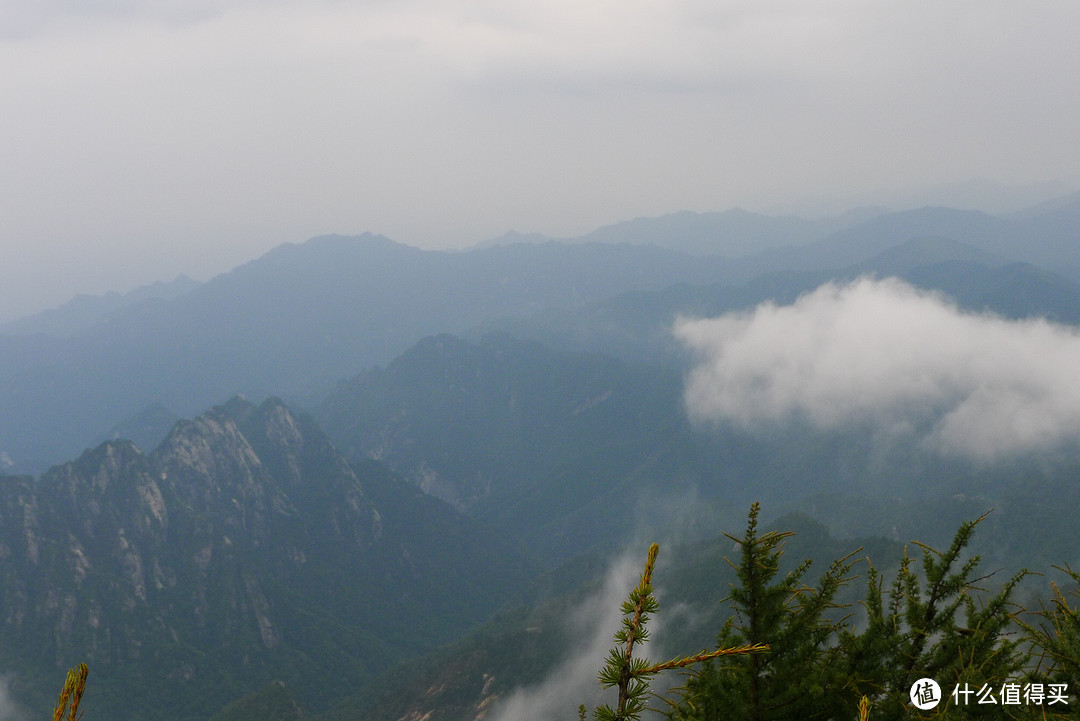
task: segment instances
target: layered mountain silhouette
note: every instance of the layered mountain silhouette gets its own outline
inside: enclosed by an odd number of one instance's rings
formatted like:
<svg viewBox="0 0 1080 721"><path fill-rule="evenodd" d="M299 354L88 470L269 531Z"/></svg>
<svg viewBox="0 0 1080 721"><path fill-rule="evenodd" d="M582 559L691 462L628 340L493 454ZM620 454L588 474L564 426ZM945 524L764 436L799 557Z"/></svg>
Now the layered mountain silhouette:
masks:
<svg viewBox="0 0 1080 721"><path fill-rule="evenodd" d="M29 335L40 334L56 337L70 337L89 329L119 310L138 304L174 300L199 287L200 283L184 275L180 275L171 282L159 282L138 288L123 294L112 292L100 296L78 295L61 306L5 323L0 325L0 335Z"/></svg>
<svg viewBox="0 0 1080 721"><path fill-rule="evenodd" d="M0 338L0 465L10 472L37 473L93 444L117 425L156 405L177 416L190 416L239 392L258 398L269 394L315 402L340 379L392 360L424 336L440 333L462 334L486 324L548 316L561 325L581 308L614 301L611 312L627 316L639 312L633 293L666 293L669 300L696 295L692 288L723 285L727 294L781 301L807 289L806 284L849 273L916 241L924 247L905 261L909 271L920 254L923 266L960 260L984 266L979 274L1012 263L1023 262L1075 284L1080 278L1075 249L1080 233L1080 201L1071 198L1008 217L936 207L891 214L867 210L827 222L760 216L736 211L635 221L597 231L584 242L521 243L462 252L417 250L378 236L329 236L279 247L256 260L169 299L161 296L128 303L58 333L43 316L8 325ZM619 338L602 327L600 338L606 352L619 352ZM980 282L967 266L957 271L968 289ZM682 241L710 254L694 256L682 249ZM940 285L948 286L950 270L939 270ZM692 301L678 311L695 312Z"/></svg>
<svg viewBox="0 0 1080 721"><path fill-rule="evenodd" d="M0 335L0 449L14 472L35 472L74 455L121 421L156 403L179 416L190 416L237 393L310 397L331 388L336 381L376 364L386 363L427 334L463 331L489 318L525 315L546 307L571 307L635 287L657 288L687 277L705 281L709 271L691 257L645 246L524 246L469 253L421 251L376 236L319 238L300 245L285 245L168 303L141 303L120 309L74 337Z"/></svg>

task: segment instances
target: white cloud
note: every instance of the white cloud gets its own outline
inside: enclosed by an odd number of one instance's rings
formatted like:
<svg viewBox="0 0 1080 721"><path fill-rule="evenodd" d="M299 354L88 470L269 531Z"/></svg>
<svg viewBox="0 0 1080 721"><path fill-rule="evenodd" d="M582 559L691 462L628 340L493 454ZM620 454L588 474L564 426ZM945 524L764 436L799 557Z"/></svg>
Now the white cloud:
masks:
<svg viewBox="0 0 1080 721"><path fill-rule="evenodd" d="M32 717L26 708L12 697L9 686L11 685L7 676L0 676L0 721L26 721Z"/></svg>
<svg viewBox="0 0 1080 721"><path fill-rule="evenodd" d="M644 556L636 559L625 553L609 570L601 590L583 602L566 621L581 642L574 645L573 653L536 685L518 690L499 702L491 721L553 721L576 718L579 703L589 708L602 703L614 704L615 690L602 690L596 678L613 644L612 636L621 626L621 606L630 591L638 582ZM649 627L654 633L659 626L654 618ZM649 646L645 644L640 653L648 657Z"/></svg>
<svg viewBox="0 0 1080 721"><path fill-rule="evenodd" d="M789 306L761 305L752 311L709 319L680 319L674 334L699 357L686 382L686 405L696 420L728 421L751 428L798 419L828 430L858 424L887 429L902 427L918 429L922 445L946 453L984 460L1080 440L1080 332L1041 320L1010 321L995 316L966 314L939 296L920 291L897 280L862 279L847 285L827 284Z"/></svg>

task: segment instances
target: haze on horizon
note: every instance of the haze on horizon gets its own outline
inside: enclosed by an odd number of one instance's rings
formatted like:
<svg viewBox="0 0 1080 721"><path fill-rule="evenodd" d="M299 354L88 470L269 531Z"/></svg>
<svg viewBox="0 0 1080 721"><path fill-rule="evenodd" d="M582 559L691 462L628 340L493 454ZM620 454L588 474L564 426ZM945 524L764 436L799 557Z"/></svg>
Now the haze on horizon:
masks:
<svg viewBox="0 0 1080 721"><path fill-rule="evenodd" d="M93 4L13 0L0 7L0 254L0 322L61 303L75 293L122 290L185 273L202 281L279 245L326 233L375 232L420 247L460 247L514 230L568 237L623 219L686 210L839 208L830 198L859 202L901 197L909 189L989 178L1036 200L1080 188L1080 149L1072 136L1080 121L1080 86L1071 81L1080 67L1080 5L1067 2L910 3L680 0L645 2L538 0L529 3L344 0L294 1L130 0Z"/></svg>

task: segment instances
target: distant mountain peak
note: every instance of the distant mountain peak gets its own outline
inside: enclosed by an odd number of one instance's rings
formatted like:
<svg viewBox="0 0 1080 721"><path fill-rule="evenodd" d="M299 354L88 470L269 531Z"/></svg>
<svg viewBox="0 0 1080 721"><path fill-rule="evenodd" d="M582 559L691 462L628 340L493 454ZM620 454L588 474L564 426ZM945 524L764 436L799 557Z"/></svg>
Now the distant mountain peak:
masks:
<svg viewBox="0 0 1080 721"><path fill-rule="evenodd" d="M478 243L468 248L471 250L480 250L495 247L520 244L537 244L553 242L559 242L558 238L535 232L526 233L522 233L515 230L509 230L501 235Z"/></svg>
<svg viewBox="0 0 1080 721"><path fill-rule="evenodd" d="M613 244L651 245L699 256L713 255L734 258L750 255L761 250L786 245L800 245L824 238L832 233L852 226L883 213L882 209L865 209L828 218L808 219L790 215L769 215L736 207L724 211L702 212L683 210L656 216L643 216L603 226L581 236L557 239L540 234L509 231L501 236L476 245L474 249L520 244L560 242L568 244L598 243Z"/></svg>
<svg viewBox="0 0 1080 721"><path fill-rule="evenodd" d="M223 407L217 407L191 420L180 420L153 454L156 464L161 467L163 475L179 468L203 478L218 476L234 477L238 473L250 476L257 472L260 461L254 450L240 431L231 413Z"/></svg>
<svg viewBox="0 0 1080 721"><path fill-rule="evenodd" d="M359 250L388 249L403 249L420 250L414 247L391 239L385 235L366 232L358 235L330 234L316 236L299 243L286 243L271 250L262 257L267 258L273 258L276 253L291 253L317 251L322 253L329 252L351 252Z"/></svg>
<svg viewBox="0 0 1080 721"><path fill-rule="evenodd" d="M100 295L77 295L63 305L0 325L0 335L26 335L41 334L58 338L71 337L88 330L117 311L145 302L170 301L183 296L199 287L200 283L182 274L169 282L160 281L139 287L126 293L110 292Z"/></svg>

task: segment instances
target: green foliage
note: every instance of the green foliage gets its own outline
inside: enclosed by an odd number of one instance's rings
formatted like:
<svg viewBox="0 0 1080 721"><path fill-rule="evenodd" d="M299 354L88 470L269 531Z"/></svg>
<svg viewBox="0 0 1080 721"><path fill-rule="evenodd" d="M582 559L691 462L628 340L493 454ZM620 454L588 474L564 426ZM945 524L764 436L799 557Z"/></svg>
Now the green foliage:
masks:
<svg viewBox="0 0 1080 721"><path fill-rule="evenodd" d="M738 564L734 564L738 579L728 598L735 613L717 636L718 648L744 644L769 644L769 654L727 658L704 665L681 689L681 698L672 706L669 716L680 719L712 719L722 713L729 717L753 719L828 718L836 714L846 700L832 691L843 685L844 663L838 648L831 644L844 621L830 618L830 613L842 607L834 601L837 592L850 578L850 556L834 562L813 588L806 585L803 580L811 565L804 562L776 581L788 533L758 533L758 503L751 508L747 530L741 539L730 536L742 553Z"/></svg>
<svg viewBox="0 0 1080 721"><path fill-rule="evenodd" d="M652 593L651 577L659 547L654 543L650 547L644 571L638 584L630 593L628 600L622 604L622 627L614 636L615 648L611 649L606 664L599 674L599 681L605 687L618 687L618 704L614 710L607 704L596 709L593 717L598 721L621 721L638 717L644 708L648 687L648 678L654 674L647 671L647 660L633 657L634 646L645 643L649 636L646 626L651 615L659 610L659 605Z"/></svg>
<svg viewBox="0 0 1080 721"><path fill-rule="evenodd" d="M64 721L66 712L67 721L76 721L82 716L77 713L85 688L88 675L88 666L83 663L67 672L66 679L53 714L53 721Z"/></svg>
<svg viewBox="0 0 1080 721"><path fill-rule="evenodd" d="M712 652L705 652L689 657L681 656L660 664L650 665L646 659L634 656L634 647L644 643L650 638L646 625L651 615L659 611L659 605L652 593L652 574L659 547L655 543L650 546L644 571L637 586L630 592L628 600L622 604L622 628L614 634L615 647L610 652L605 665L599 674L599 681L603 687L618 687L618 701L615 709L606 704L594 710L595 721L627 721L639 719L649 692L649 680L661 671L676 668L682 668L722 656L745 655L752 656L767 649L766 645L748 644L738 647L722 647ZM584 717L584 707L580 707L579 714Z"/></svg>
<svg viewBox="0 0 1080 721"><path fill-rule="evenodd" d="M1068 683L1073 692L1080 653L1080 610L1071 605L1080 594L1065 586L1060 592L1063 607L1054 606L1041 617L1048 647L1061 636L1060 656L1073 661L1071 676L1055 675L1059 663L1047 649L1038 676L1024 661L1029 634L1011 635L1018 608L1011 603L1019 576L987 593L977 589L995 579L978 577L980 562L966 553L976 528L984 535L994 527L982 520L962 525L943 553L918 543L909 557L901 543L869 538L854 544L833 539L824 527L799 514L786 516L778 524L799 534L765 532L758 523L758 509L754 507L746 533L684 547L670 569L663 563L655 576L667 602L694 608L694 612L664 625L665 643L677 648L697 648L710 643L708 632L723 629L729 639L749 623L749 614L737 611L725 628L730 608L716 603L716 588L731 585L729 597L749 597L745 581L755 578L761 588L786 587L774 597L783 603L776 641L756 666L766 671L759 692L765 702L798 695L785 686L809 691L773 718L903 719L993 716L1031 718L1054 717L1055 712L1076 713L1075 704L977 707L975 695L960 709L952 701L952 680L959 678L977 692L985 679L999 693L1002 682ZM384 720L425 717L443 721L477 717L497 699L547 676L579 639L565 622L572 610L597 592L603 564L596 561L575 570L571 578L530 597L544 601L537 609L521 608L498 624L410 667L415 672L408 686L378 682L372 692L348 706L350 713L324 717L318 721ZM623 680L625 668L633 681L656 690L655 674L670 668L685 668L700 662L700 671L658 704L668 703L667 716L673 719L746 719L749 657L722 658L738 648L650 664L636 639L627 665L625 642L644 635L634 629L633 610L646 594L640 582L628 597L615 649L606 657L605 680ZM909 702L908 659L912 659L912 680L933 669L944 693L941 706L922 715ZM829 559L863 543L879 568L840 558L813 584L811 565L794 563L793 558ZM731 556L732 540L740 551L756 548L759 563L747 569L744 556ZM600 714L609 719L620 717L617 697ZM593 582L568 596L558 595L585 578ZM859 569L867 583L849 579L851 569ZM599 714L578 708L579 721ZM1080 585L1080 573L1069 580ZM575 716L571 705L563 715Z"/></svg>
<svg viewBox="0 0 1080 721"><path fill-rule="evenodd" d="M845 629L839 640L849 663L848 688L858 694L868 694L874 701L874 719L899 719L912 717L908 694L913 683L924 676L937 680L944 690L963 683L979 687L986 683L994 687L1019 677L1027 659L1019 639L1009 635L1018 608L1010 598L1027 571L1021 571L1006 582L997 593L979 601L980 583L990 577L975 577L979 556L963 559L964 552L982 518L962 524L945 553L922 545L922 580L912 567L912 560L906 552L885 602L880 573L870 568L866 602L868 624L860 634ZM999 707L965 705L965 714L1000 716L1004 711Z"/></svg>
<svg viewBox="0 0 1080 721"><path fill-rule="evenodd" d="M735 613L716 638L720 648L743 642L771 644L768 656L733 657L705 665L680 688L668 711L669 719L849 719L857 716L883 720L919 718L907 695L914 681L924 677L935 678L945 690L964 683L977 688L1019 679L1028 659L1021 639L1010 636L1017 608L1010 598L1026 572L1015 574L994 595L986 595L978 584L990 577L975 577L979 557L963 558L979 520L962 524L945 553L921 545L921 575L906 551L889 592L884 592L881 573L869 566L865 605L866 621L858 632L835 600L838 591L851 579L851 555L834 562L813 587L803 584L811 563L804 562L777 580L786 533L757 531L758 505L751 508L746 534L740 539L733 538L741 549L737 581L728 598ZM950 706L947 691L936 717L993 715L1001 718L1009 709L985 705ZM1075 612L1070 615L1059 603L1048 617L1054 627L1078 629ZM1048 652L1065 633L1047 631L1044 642ZM1068 658L1068 647L1060 649L1064 658ZM1026 714L1026 707L1012 709Z"/></svg>
<svg viewBox="0 0 1080 721"><path fill-rule="evenodd" d="M1044 606L1035 615L1041 617L1037 623L1022 623L1027 636L1038 655L1037 673L1051 682L1068 684L1071 689L1080 688L1080 609L1070 603L1070 599L1080 598L1080 591L1075 586L1066 593L1057 584L1052 582L1052 601L1050 609ZM1072 584L1080 584L1080 573L1067 566L1057 568L1068 576Z"/></svg>
<svg viewBox="0 0 1080 721"><path fill-rule="evenodd" d="M274 681L256 692L233 702L211 717L209 721L303 721L305 714L290 694L285 684L280 681Z"/></svg>
<svg viewBox="0 0 1080 721"><path fill-rule="evenodd" d="M353 459L375 456L416 484L436 482L434 492L509 535L524 540L539 557L554 564L601 543L622 543L627 530L623 520L652 474L634 475L686 428L681 397L681 371L631 366L597 354L557 352L537 343L494 332L472 343L447 334L424 339L384 369L372 369L340 385L316 412L320 423L330 430L334 443ZM664 479L676 475L669 459L662 459Z"/></svg>

